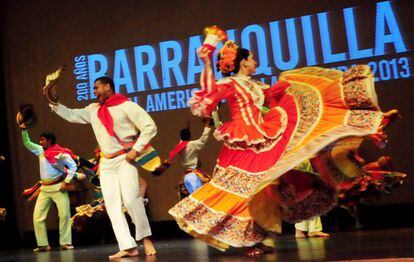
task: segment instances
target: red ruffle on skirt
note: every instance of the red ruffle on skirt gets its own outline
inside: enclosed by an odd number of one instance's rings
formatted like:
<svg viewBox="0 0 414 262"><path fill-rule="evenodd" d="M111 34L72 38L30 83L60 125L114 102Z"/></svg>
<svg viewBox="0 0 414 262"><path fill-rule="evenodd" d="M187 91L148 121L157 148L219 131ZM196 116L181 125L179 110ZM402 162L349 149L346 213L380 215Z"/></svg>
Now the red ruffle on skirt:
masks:
<svg viewBox="0 0 414 262"><path fill-rule="evenodd" d="M246 121L242 118L227 122L222 125L215 131L214 136L220 141L224 141L230 143L236 143L243 144L245 148L263 143L271 139L275 139L282 134L285 130L289 116L287 116L286 111L280 107L270 109L263 117L261 113L255 114L258 119L250 118Z"/></svg>

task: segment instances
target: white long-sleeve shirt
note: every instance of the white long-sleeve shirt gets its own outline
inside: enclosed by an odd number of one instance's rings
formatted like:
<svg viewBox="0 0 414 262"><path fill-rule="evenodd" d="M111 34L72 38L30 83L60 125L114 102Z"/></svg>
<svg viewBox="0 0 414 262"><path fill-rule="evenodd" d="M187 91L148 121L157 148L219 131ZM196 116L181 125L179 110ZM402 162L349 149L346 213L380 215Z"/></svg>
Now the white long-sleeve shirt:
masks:
<svg viewBox="0 0 414 262"><path fill-rule="evenodd" d="M77 166L75 162L69 154L63 153L56 156L56 162L52 165L46 158L44 154L44 150L42 146L34 143L31 141L28 133L25 129L22 132L23 145L34 154L39 157L39 161L40 173L41 181L47 182L55 180L63 175L66 167L67 174L64 181L69 184L76 175Z"/></svg>
<svg viewBox="0 0 414 262"><path fill-rule="evenodd" d="M130 142L134 140L139 133L139 137L132 148L138 152L141 152L144 148L156 134L157 130L154 122L147 112L140 106L130 101L128 101L116 106L108 107L108 109L113 119L114 125L114 132L122 142ZM70 109L61 104L52 107L53 111L66 120L73 123L87 124L91 124L95 135L102 152L105 154L111 154L119 151L123 149L123 147L115 137L110 136L98 117L99 103L93 103L81 109Z"/></svg>
<svg viewBox="0 0 414 262"><path fill-rule="evenodd" d="M199 139L190 141L186 146L185 150L183 150L179 153L181 165L185 168L197 168L198 160L198 154L200 150L204 148L204 147L207 142L211 128L209 127L205 127L203 132L200 138Z"/></svg>

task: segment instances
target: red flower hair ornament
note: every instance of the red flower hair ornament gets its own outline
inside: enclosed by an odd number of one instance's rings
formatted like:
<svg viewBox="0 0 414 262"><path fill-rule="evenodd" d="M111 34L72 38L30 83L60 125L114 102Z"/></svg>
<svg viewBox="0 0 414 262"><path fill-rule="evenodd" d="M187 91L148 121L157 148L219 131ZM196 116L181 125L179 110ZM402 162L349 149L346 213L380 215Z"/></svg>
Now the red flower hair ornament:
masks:
<svg viewBox="0 0 414 262"><path fill-rule="evenodd" d="M228 40L230 41L226 41L224 45L220 50L218 54L218 60L217 65L220 71L225 74L229 74L235 70L235 62L237 55L238 46L236 45L234 41Z"/></svg>

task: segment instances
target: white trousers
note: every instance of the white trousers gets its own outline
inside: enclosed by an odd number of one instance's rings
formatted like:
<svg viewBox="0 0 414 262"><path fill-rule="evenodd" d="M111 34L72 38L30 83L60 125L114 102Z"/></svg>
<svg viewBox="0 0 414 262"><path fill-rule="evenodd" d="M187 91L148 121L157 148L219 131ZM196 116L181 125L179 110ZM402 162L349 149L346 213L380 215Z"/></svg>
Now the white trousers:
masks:
<svg viewBox="0 0 414 262"><path fill-rule="evenodd" d="M322 230L322 225L320 217L315 217L308 220L305 220L295 224L295 228L299 230L304 231L310 233L317 232L321 232Z"/></svg>
<svg viewBox="0 0 414 262"><path fill-rule="evenodd" d="M112 159L107 159L103 158L100 163L100 182L107 212L111 222L120 250L126 250L137 246L136 241L151 235L151 231L145 209L142 197L139 197L139 181L137 168L125 160L125 154ZM131 217L135 227L135 239L131 236L128 224L125 215L122 210L123 205Z"/></svg>

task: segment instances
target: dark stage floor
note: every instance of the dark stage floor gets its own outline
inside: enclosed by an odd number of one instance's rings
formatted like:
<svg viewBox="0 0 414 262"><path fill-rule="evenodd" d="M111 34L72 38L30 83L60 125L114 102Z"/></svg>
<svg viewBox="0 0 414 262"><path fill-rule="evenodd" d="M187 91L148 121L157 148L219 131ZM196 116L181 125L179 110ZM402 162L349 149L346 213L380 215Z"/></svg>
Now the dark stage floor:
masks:
<svg viewBox="0 0 414 262"><path fill-rule="evenodd" d="M327 239L316 238L295 240L294 235L283 235L278 237L277 248L274 254L266 255L259 259L246 258L240 249L232 249L228 252L224 253L208 247L204 243L189 238L174 240L165 240L155 241L158 252L156 257L146 257L142 255L135 258L121 259L123 261L245 261L327 261L371 259L377 261L381 259L387 259L398 258L408 262L410 257L414 258L414 228L406 229L378 230L343 232L336 233ZM31 250L9 251L0 252L0 261L57 261L68 262L77 261L86 262L107 260L107 256L116 251L117 245L80 246L71 251L54 251L46 253L34 254Z"/></svg>

